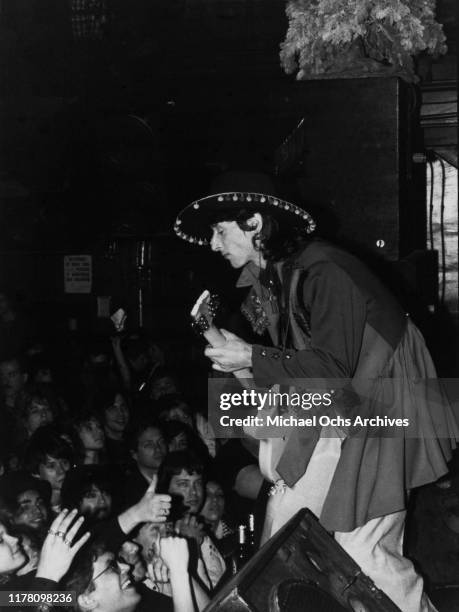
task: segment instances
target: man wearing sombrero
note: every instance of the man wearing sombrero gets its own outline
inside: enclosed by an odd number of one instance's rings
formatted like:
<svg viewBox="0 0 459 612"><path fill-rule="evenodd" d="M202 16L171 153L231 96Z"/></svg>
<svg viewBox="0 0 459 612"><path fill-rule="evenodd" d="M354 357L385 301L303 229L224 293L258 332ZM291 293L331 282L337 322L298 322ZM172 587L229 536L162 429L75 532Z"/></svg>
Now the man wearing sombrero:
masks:
<svg viewBox="0 0 459 612"><path fill-rule="evenodd" d="M247 367L252 372L255 384L268 387L289 379L338 379L351 381L354 389L363 390L365 407L381 406L416 423L417 435L410 438L403 434L380 436L364 427L354 437L349 429L331 427L295 428L269 445L260 443L260 467L265 477L273 482L264 528L264 539L271 535L302 507L308 507L379 588L386 592L403 611L415 612L435 609L423 591L423 582L402 552L407 496L411 489L434 481L446 473L448 461L459 432L441 388L435 385L435 407L422 384L413 398L411 381L437 378L421 334L379 280L355 257L314 236L315 222L307 211L274 195L273 184L262 174L227 173L218 179L210 196L193 202L178 214L174 228L179 237L197 245L209 245L235 268L243 269L237 285L250 289L241 309L260 338L268 330L273 346L253 345L222 329L226 342L221 348L206 348L205 353L217 371L237 372Z"/></svg>

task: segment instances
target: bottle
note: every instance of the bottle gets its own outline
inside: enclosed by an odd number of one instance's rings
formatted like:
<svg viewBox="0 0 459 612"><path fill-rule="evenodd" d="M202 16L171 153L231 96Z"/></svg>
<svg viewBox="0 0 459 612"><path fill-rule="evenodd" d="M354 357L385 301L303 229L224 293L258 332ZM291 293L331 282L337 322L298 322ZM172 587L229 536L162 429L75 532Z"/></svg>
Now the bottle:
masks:
<svg viewBox="0 0 459 612"><path fill-rule="evenodd" d="M256 552L255 533L255 518L254 514L249 514L249 520L248 541L247 545L249 557L253 556Z"/></svg>
<svg viewBox="0 0 459 612"><path fill-rule="evenodd" d="M247 562L248 558L247 542L246 531L246 525L240 524L238 527L238 543L237 564L238 570Z"/></svg>

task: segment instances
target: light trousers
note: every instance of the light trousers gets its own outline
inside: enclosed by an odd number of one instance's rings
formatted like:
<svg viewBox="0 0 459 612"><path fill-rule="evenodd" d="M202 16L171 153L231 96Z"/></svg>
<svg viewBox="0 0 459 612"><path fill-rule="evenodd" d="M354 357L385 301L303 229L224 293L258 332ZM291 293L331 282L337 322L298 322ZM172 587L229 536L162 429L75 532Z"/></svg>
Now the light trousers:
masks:
<svg viewBox="0 0 459 612"><path fill-rule="evenodd" d="M403 556L402 551L406 511L400 511L392 514L376 518L350 532L334 532L335 539L373 581L403 612L438 612L423 591L423 580L416 572L412 562ZM305 474L292 488L277 482L276 493L269 497L261 543L265 542L302 508L306 507L319 517L340 456L341 440L336 437L319 439Z"/></svg>

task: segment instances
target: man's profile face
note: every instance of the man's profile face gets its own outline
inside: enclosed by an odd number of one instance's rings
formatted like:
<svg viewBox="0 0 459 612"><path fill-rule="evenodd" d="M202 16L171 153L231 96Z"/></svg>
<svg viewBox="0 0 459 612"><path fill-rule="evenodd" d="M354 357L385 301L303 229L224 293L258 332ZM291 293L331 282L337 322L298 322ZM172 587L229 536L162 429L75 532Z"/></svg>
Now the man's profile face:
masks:
<svg viewBox="0 0 459 612"><path fill-rule="evenodd" d="M40 529L46 525L48 517L48 511L44 501L38 491L34 490L27 490L20 493L17 498L17 509L14 515L14 521L15 525L20 526L24 525L34 529Z"/></svg>
<svg viewBox="0 0 459 612"><path fill-rule="evenodd" d="M253 237L256 231L245 231L240 228L236 221L223 221L212 226L212 235L210 245L212 250L219 253L227 260L233 268L240 268L251 261L256 264L260 261L260 252L255 249L253 242Z"/></svg>
<svg viewBox="0 0 459 612"><path fill-rule="evenodd" d="M129 576L130 569L129 565L115 561L113 553L105 552L98 557L93 563L92 590L88 589L85 594L79 596L78 601L81 609L86 610L98 610L98 612L122 612L133 610L140 600L140 596L136 590L134 585Z"/></svg>

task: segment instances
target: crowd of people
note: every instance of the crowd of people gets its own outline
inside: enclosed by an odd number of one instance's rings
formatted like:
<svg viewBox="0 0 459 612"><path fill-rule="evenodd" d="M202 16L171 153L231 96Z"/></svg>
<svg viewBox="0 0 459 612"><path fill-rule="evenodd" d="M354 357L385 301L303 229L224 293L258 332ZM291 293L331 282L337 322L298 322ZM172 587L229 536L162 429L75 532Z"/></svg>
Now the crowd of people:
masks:
<svg viewBox="0 0 459 612"><path fill-rule="evenodd" d="M256 468L256 460L238 440L218 444L210 430L204 410L197 410L186 392L186 380L169 368L163 351L142 330L115 334L111 336L72 337L65 350L34 339L24 340L20 353L3 355L0 364L1 401L0 408L0 511L1 515L0 572L3 590L75 591L77 610L174 610L182 612L202 609L215 591L232 575L237 547L236 522L246 520L259 490L252 489L248 497L239 496L234 485L240 472Z"/></svg>

